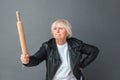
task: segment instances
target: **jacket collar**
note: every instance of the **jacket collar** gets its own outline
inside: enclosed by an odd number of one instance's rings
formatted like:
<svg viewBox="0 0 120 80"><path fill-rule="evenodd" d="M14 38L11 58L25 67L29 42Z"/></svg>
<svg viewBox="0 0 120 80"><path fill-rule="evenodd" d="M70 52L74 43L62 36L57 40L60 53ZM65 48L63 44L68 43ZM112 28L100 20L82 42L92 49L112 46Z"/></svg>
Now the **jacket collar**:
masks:
<svg viewBox="0 0 120 80"><path fill-rule="evenodd" d="M68 38L67 40L69 53L70 58L69 56L70 60L70 64L72 69L73 70L79 55L77 54L76 53L73 49L80 46L78 43L75 38ZM53 55L56 55L56 58L61 61L60 58L59 52L58 51L56 41L55 43L55 38L52 38L50 41L50 46L48 47L52 47L50 48L56 51L56 54ZM60 63L61 63L61 62L60 61Z"/></svg>
<svg viewBox="0 0 120 80"><path fill-rule="evenodd" d="M67 40L66 40L72 49L73 48L80 46L80 45L82 41L79 40L75 38L71 37L72 38L67 38ZM57 46L55 39L56 38L53 38L51 39L47 42L51 45L48 47L57 48L56 44Z"/></svg>

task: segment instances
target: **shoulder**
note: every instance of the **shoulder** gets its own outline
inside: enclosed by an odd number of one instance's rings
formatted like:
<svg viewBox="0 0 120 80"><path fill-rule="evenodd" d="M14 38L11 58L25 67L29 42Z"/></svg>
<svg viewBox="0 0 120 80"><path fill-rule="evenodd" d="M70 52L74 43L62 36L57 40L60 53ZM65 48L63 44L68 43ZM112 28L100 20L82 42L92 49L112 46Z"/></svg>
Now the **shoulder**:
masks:
<svg viewBox="0 0 120 80"><path fill-rule="evenodd" d="M48 40L43 43L42 46L47 47L51 47L55 44L55 40L56 39L52 38Z"/></svg>
<svg viewBox="0 0 120 80"><path fill-rule="evenodd" d="M82 43L83 41L78 39L74 37L71 37L67 39L68 42L75 43Z"/></svg>
<svg viewBox="0 0 120 80"><path fill-rule="evenodd" d="M74 37L71 37L67 39L68 45L69 43L72 47L81 46L82 46L83 42L83 41L78 39Z"/></svg>
<svg viewBox="0 0 120 80"><path fill-rule="evenodd" d="M82 42L83 41L74 37L71 37L66 40L78 42Z"/></svg>

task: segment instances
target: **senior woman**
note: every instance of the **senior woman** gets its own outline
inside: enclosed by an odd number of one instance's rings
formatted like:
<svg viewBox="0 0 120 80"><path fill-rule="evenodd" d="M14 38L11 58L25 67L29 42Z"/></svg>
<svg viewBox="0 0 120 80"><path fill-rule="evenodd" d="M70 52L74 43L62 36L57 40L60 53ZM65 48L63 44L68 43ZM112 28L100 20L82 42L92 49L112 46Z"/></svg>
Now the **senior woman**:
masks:
<svg viewBox="0 0 120 80"><path fill-rule="evenodd" d="M39 50L33 55L31 57L28 53L27 55L23 54L21 56L21 61L25 66L29 67L38 65L40 63L45 60L46 62L46 80L84 80L84 78L82 74L81 69L85 68L89 64L93 61L94 61L98 54L99 50L98 48L92 45L87 44L82 41L75 38L71 37L72 35L71 26L69 22L67 20L63 19L59 19L54 22L51 27L51 31L53 35L53 38L43 43ZM87 56L82 56L85 55Z"/></svg>

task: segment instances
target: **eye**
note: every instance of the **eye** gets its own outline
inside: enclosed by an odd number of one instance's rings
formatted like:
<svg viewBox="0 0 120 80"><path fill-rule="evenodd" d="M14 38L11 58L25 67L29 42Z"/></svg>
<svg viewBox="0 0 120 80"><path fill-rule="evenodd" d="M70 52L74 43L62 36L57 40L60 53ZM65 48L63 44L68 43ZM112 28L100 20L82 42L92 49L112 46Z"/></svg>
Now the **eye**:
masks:
<svg viewBox="0 0 120 80"><path fill-rule="evenodd" d="M54 27L53 30L56 30L58 28Z"/></svg>

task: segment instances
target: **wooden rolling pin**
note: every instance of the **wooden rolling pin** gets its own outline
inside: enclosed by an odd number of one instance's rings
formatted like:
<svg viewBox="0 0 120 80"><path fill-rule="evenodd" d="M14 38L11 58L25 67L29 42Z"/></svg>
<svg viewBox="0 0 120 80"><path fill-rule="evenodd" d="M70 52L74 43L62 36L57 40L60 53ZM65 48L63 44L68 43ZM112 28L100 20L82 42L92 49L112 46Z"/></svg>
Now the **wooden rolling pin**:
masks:
<svg viewBox="0 0 120 80"><path fill-rule="evenodd" d="M21 20L19 11L16 11L17 23L17 27L19 35L20 44L21 46L22 54L28 54L27 46L25 36L23 25L22 21Z"/></svg>

